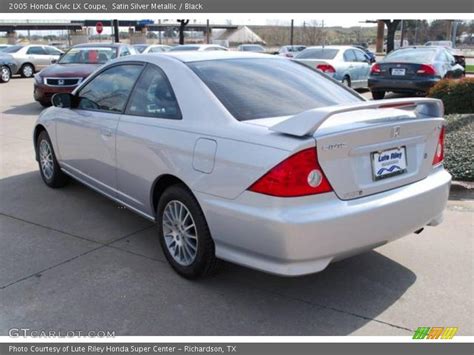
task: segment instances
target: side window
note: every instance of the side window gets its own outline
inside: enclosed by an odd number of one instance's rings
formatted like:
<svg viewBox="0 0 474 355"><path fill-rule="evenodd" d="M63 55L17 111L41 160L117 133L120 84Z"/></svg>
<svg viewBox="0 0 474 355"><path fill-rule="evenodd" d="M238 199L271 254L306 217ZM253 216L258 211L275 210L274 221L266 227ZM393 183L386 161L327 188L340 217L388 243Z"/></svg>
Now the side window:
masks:
<svg viewBox="0 0 474 355"><path fill-rule="evenodd" d="M204 50L206 51L214 51L217 49L214 47L209 47Z"/></svg>
<svg viewBox="0 0 474 355"><path fill-rule="evenodd" d="M45 47L46 51L49 55L60 55L62 52L52 47Z"/></svg>
<svg viewBox="0 0 474 355"><path fill-rule="evenodd" d="M47 54L44 48L39 46L32 46L34 47L29 47L26 54L37 55L45 55Z"/></svg>
<svg viewBox="0 0 474 355"><path fill-rule="evenodd" d="M357 61L353 50L349 49L344 52L344 60L347 62L353 62Z"/></svg>
<svg viewBox="0 0 474 355"><path fill-rule="evenodd" d="M140 78L132 94L126 113L132 115L146 116L150 117L176 119L181 119L181 115L177 101L171 86L164 72L155 66L149 64Z"/></svg>
<svg viewBox="0 0 474 355"><path fill-rule="evenodd" d="M128 47L123 47L120 53L120 57L122 57L126 56L131 55L131 53Z"/></svg>
<svg viewBox="0 0 474 355"><path fill-rule="evenodd" d="M354 50L355 55L356 57L356 61L359 62L367 62L367 57L363 52L358 50Z"/></svg>
<svg viewBox="0 0 474 355"><path fill-rule="evenodd" d="M79 100L77 109L106 111L118 113L123 112L128 98L133 86L142 70L143 66L139 65L126 64L111 67L102 72L82 88L78 95Z"/></svg>
<svg viewBox="0 0 474 355"><path fill-rule="evenodd" d="M149 53L159 53L163 52L163 49L160 47L152 47L151 49L150 47Z"/></svg>

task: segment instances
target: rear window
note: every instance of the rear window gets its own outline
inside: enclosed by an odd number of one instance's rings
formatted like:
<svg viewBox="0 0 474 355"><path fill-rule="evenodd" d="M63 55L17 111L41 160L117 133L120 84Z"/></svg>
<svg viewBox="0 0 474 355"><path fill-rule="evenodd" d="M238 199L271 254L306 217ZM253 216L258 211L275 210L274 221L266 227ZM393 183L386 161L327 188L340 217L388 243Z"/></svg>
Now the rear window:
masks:
<svg viewBox="0 0 474 355"><path fill-rule="evenodd" d="M303 50L303 51L295 57L298 59L324 59L328 60L333 59L335 58L338 52L338 49L318 48L310 48Z"/></svg>
<svg viewBox="0 0 474 355"><path fill-rule="evenodd" d="M4 52L2 53L15 53L19 51L22 47L23 46L10 46L12 47L8 47L2 51Z"/></svg>
<svg viewBox="0 0 474 355"><path fill-rule="evenodd" d="M412 49L402 49L394 51L387 55L383 61L386 62L401 62L420 63L424 63L432 61L436 54L437 50L432 48L414 48Z"/></svg>
<svg viewBox="0 0 474 355"><path fill-rule="evenodd" d="M316 71L298 63L288 60L261 58L263 59L235 59L202 61L188 63L189 67L195 72L234 117L240 121L262 118L284 116L297 114L309 109L347 103L359 102L361 99Z"/></svg>

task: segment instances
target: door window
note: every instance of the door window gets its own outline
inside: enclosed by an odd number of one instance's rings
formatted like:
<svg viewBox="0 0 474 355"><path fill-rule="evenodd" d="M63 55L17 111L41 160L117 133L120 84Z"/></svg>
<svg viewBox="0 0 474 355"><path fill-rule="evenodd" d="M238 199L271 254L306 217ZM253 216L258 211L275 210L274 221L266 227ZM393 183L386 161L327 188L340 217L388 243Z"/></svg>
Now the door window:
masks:
<svg viewBox="0 0 474 355"><path fill-rule="evenodd" d="M353 50L351 49L344 51L344 60L347 62L356 62L357 60Z"/></svg>
<svg viewBox="0 0 474 355"><path fill-rule="evenodd" d="M118 113L123 112L127 101L134 84L142 70L143 66L131 64L124 64L111 67L102 72L83 87L78 94L79 99L78 108L85 110L93 110L106 111Z"/></svg>
<svg viewBox="0 0 474 355"><path fill-rule="evenodd" d="M367 56L361 51L357 50L353 50L355 54L356 60L358 62L367 62L368 60Z"/></svg>
<svg viewBox="0 0 474 355"><path fill-rule="evenodd" d="M35 46L33 47L29 47L27 51L27 54L30 55L47 55L47 53L43 47L39 46Z"/></svg>
<svg viewBox="0 0 474 355"><path fill-rule="evenodd" d="M49 55L61 55L62 53L62 52L55 48L51 47L45 47L46 51Z"/></svg>
<svg viewBox="0 0 474 355"><path fill-rule="evenodd" d="M181 119L181 113L175 96L170 83L162 70L155 66L149 65L145 70L134 89L126 113L131 115L135 115L162 118L177 119Z"/></svg>

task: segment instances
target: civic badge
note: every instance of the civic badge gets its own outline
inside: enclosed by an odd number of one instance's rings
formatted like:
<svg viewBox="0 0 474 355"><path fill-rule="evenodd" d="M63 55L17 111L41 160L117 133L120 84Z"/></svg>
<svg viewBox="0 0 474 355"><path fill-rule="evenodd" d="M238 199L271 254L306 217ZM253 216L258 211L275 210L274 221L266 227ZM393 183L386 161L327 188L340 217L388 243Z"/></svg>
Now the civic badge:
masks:
<svg viewBox="0 0 474 355"><path fill-rule="evenodd" d="M391 136L392 138L396 138L399 137L400 133L400 126L395 126L397 127L393 127L392 130Z"/></svg>

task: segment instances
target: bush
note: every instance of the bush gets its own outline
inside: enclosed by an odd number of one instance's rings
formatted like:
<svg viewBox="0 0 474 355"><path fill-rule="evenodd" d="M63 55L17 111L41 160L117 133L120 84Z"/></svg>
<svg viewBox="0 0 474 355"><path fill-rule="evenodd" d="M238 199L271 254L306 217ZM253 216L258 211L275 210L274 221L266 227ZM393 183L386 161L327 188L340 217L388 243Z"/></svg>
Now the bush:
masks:
<svg viewBox="0 0 474 355"><path fill-rule="evenodd" d="M447 121L445 141L445 155L444 166L453 176L453 180L470 181L474 181L474 114L463 115L453 114L445 117Z"/></svg>
<svg viewBox="0 0 474 355"><path fill-rule="evenodd" d="M474 78L465 78L458 80L448 79L444 79L440 81L429 91L428 96L433 98L437 98L442 100L444 104L446 114L461 113L474 113Z"/></svg>

